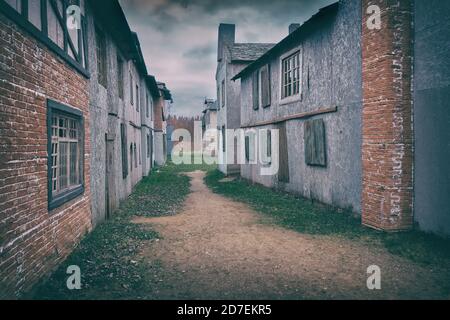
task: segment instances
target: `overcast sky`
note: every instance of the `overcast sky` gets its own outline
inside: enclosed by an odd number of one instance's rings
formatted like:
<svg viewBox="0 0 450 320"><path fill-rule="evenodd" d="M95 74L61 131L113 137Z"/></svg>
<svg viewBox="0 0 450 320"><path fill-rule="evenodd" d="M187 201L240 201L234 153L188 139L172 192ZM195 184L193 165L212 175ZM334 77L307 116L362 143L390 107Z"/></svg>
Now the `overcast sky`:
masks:
<svg viewBox="0 0 450 320"><path fill-rule="evenodd" d="M201 114L204 97L216 98L215 79L217 48L217 40L218 24L223 23L236 23L236 42L278 42L287 35L289 23L302 23L321 8L336 1L331 0L172 0L120 0L132 30L137 32L139 37L149 73L155 75L158 81L165 82L172 93L175 101L172 110L175 114L192 116Z"/></svg>

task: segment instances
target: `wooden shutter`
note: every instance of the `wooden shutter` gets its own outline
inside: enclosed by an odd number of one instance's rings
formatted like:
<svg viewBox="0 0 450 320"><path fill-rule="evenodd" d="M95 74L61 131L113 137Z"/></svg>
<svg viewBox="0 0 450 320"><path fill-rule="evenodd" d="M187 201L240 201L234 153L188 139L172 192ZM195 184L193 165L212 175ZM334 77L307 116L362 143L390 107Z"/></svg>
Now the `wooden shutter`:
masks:
<svg viewBox="0 0 450 320"><path fill-rule="evenodd" d="M283 182L288 183L289 181L289 167L288 148L287 139L286 124L285 122L280 125L279 130L279 169L278 178L280 182Z"/></svg>
<svg viewBox="0 0 450 320"><path fill-rule="evenodd" d="M250 149L249 151L250 143L250 138L247 134L245 137L245 158L247 162L249 162L250 156Z"/></svg>
<svg viewBox="0 0 450 320"><path fill-rule="evenodd" d="M226 150L226 133L225 126L222 126L222 149L224 153Z"/></svg>
<svg viewBox="0 0 450 320"><path fill-rule="evenodd" d="M253 74L252 79L252 90L253 108L254 110L258 110L259 108L259 71L255 71Z"/></svg>
<svg viewBox="0 0 450 320"><path fill-rule="evenodd" d="M307 165L314 166L326 166L326 148L325 129L325 125L323 119L314 120L306 121L304 127L305 151L305 161Z"/></svg>
<svg viewBox="0 0 450 320"><path fill-rule="evenodd" d="M127 147L127 140L125 126L124 124L120 124L121 134L121 140L122 160L122 164L123 178L125 179L128 175L128 166Z"/></svg>
<svg viewBox="0 0 450 320"><path fill-rule="evenodd" d="M269 65L265 65L265 66L261 68L260 72L261 84L261 104L263 108L269 107L271 104L271 98L270 77L270 69Z"/></svg>

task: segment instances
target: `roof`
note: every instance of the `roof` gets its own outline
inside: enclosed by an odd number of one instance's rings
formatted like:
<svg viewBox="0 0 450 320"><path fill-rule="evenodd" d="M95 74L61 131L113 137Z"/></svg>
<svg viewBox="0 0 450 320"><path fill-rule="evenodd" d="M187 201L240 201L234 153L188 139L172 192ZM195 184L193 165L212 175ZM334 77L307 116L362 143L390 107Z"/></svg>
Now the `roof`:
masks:
<svg viewBox="0 0 450 320"><path fill-rule="evenodd" d="M149 89L153 97L160 97L160 93L155 77L152 75L148 75L146 78L146 82Z"/></svg>
<svg viewBox="0 0 450 320"><path fill-rule="evenodd" d="M339 1L330 5L320 9L319 12L314 15L302 25L266 52L260 57L245 68L235 76L231 80L236 80L252 72L261 66L273 57L282 52L287 47L297 42L305 37L311 32L315 30L320 26L323 19L329 18L337 13L339 5Z"/></svg>
<svg viewBox="0 0 450 320"><path fill-rule="evenodd" d="M161 82L157 82L157 85L162 94L163 98L166 100L173 102L173 99L170 91L166 86L166 84Z"/></svg>
<svg viewBox="0 0 450 320"><path fill-rule="evenodd" d="M204 113L209 110L210 111L216 111L217 109L217 105L215 100L213 99L205 99L205 104L204 102L205 108L203 112L205 112Z"/></svg>
<svg viewBox="0 0 450 320"><path fill-rule="evenodd" d="M236 43L229 47L231 55L231 61L253 61L258 59L262 55L274 46L276 45L272 43Z"/></svg>

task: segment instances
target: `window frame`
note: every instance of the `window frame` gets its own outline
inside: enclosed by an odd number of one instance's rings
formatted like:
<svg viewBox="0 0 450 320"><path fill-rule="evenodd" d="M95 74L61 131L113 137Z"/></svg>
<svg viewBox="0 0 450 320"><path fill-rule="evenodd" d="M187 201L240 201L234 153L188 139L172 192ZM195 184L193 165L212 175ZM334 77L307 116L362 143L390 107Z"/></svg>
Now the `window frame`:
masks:
<svg viewBox="0 0 450 320"><path fill-rule="evenodd" d="M47 188L48 194L48 209L51 211L76 198L83 194L85 189L84 163L85 157L85 148L84 143L85 137L84 118L83 113L79 110L49 99L47 101L47 147L48 157L47 168L48 184ZM52 118L55 113L65 115L71 118L75 118L79 124L79 155L78 164L79 176L81 183L77 186L68 190L64 191L57 195L53 195L53 173L52 166L53 168L52 149Z"/></svg>
<svg viewBox="0 0 450 320"><path fill-rule="evenodd" d="M288 104L302 100L303 90L303 51L301 45L288 51L280 56L279 61L279 104L281 105ZM298 53L299 59L299 77L298 81L299 85L299 89L297 94L284 97L284 80L283 82L284 75L283 62Z"/></svg>

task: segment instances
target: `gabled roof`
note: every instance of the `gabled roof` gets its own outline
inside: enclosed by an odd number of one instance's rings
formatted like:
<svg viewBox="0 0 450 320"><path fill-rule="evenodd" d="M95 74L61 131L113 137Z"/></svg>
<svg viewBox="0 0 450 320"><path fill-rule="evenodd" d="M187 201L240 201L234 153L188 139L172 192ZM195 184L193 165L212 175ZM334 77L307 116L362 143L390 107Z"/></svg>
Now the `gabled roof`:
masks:
<svg viewBox="0 0 450 320"><path fill-rule="evenodd" d="M161 93L165 100L173 102L173 99L170 91L166 86L166 84L161 82L157 82L157 85Z"/></svg>
<svg viewBox="0 0 450 320"><path fill-rule="evenodd" d="M315 30L320 26L323 19L327 19L333 16L337 13L339 5L339 1L330 5L320 9L319 12L314 15L301 26L278 43L256 60L245 68L235 76L231 80L236 80L252 72L258 68L262 66L273 57L283 52L283 50L291 45L296 43L305 37L311 32Z"/></svg>
<svg viewBox="0 0 450 320"><path fill-rule="evenodd" d="M258 58L274 46L276 44L270 43L235 43L229 47L231 55L231 61L238 62L236 61L248 62L257 60Z"/></svg>
<svg viewBox="0 0 450 320"><path fill-rule="evenodd" d="M205 112L204 113L209 110L210 111L216 111L217 109L217 105L215 100L213 99L205 99L205 104L204 102L205 108L203 112Z"/></svg>

